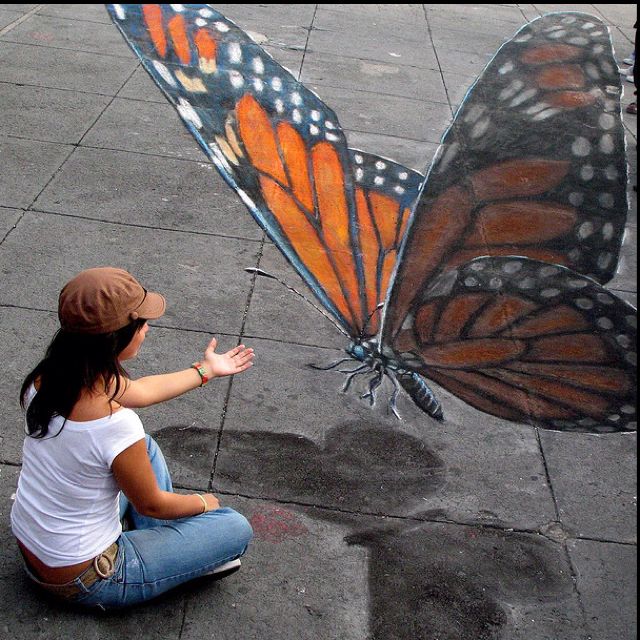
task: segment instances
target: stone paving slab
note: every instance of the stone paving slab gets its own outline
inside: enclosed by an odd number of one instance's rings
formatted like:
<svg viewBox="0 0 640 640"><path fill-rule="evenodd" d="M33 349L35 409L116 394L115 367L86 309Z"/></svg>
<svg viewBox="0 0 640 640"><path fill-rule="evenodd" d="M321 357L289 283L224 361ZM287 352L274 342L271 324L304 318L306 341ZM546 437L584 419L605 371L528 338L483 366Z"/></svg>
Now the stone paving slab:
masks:
<svg viewBox="0 0 640 640"><path fill-rule="evenodd" d="M372 39L370 31L365 27L355 30L336 31L329 29L314 28L310 36L308 52L315 52L330 51L335 55L348 58L364 59L394 64L400 66L404 65L430 69L438 69L438 61L432 48L424 45L428 38L428 34L425 26L419 42L403 40L401 30L397 39L386 38L384 48L379 47L379 40Z"/></svg>
<svg viewBox="0 0 640 640"><path fill-rule="evenodd" d="M572 562L576 568L578 589L582 597L586 613L587 626L594 640L620 640L624 639L634 640L637 636L636 610L637 606L637 548L632 546L577 540L570 541L568 547Z"/></svg>
<svg viewBox="0 0 640 640"><path fill-rule="evenodd" d="M93 126L81 143L86 146L143 153L198 161L208 163L209 159L187 130L174 107L164 99L163 103L136 101L119 98L115 98Z"/></svg>
<svg viewBox="0 0 640 640"><path fill-rule="evenodd" d="M569 536L633 543L637 541L637 465L636 453L637 439L636 434L609 437L584 434L570 439L569 434L542 432L541 437L546 463L552 480L561 520Z"/></svg>
<svg viewBox="0 0 640 640"><path fill-rule="evenodd" d="M315 5L303 4L293 6L285 5L286 10L278 10L278 6L262 5L215 4L214 8L245 30L249 31L256 35L258 42L284 48L290 47L303 51L306 45L308 36L308 28L311 24L315 10Z"/></svg>
<svg viewBox="0 0 640 640"><path fill-rule="evenodd" d="M370 92L353 90L345 94L343 89L317 84L313 84L314 90L329 107L334 110L343 129L375 134L383 131L386 136L438 143L451 119L451 112L448 105L440 102L427 102L387 95L375 95Z"/></svg>
<svg viewBox="0 0 640 640"><path fill-rule="evenodd" d="M55 89L30 86L22 86L7 84L2 87L2 101L6 109L0 122L0 134L17 136L45 141L76 144L100 115L111 99L107 96L71 91L62 91Z"/></svg>
<svg viewBox="0 0 640 640"><path fill-rule="evenodd" d="M321 4L314 20L308 48L329 51L334 54L347 57L364 58L437 69L437 59L432 47L423 45L429 42L428 26L423 14L414 22L399 22L393 19L384 18L380 19L323 10ZM390 58L390 53L396 54Z"/></svg>
<svg viewBox="0 0 640 640"><path fill-rule="evenodd" d="M187 602L186 617L180 640L201 640L204 629L216 626L215 636L227 640L262 640L268 638L304 640L361 640L368 636L369 601L367 551L364 547L349 544L347 538L352 529L339 521L325 520L316 511L292 508L264 501L233 499L230 504L247 516L254 528L255 537L240 572L231 578L209 587L205 585Z"/></svg>
<svg viewBox="0 0 640 640"><path fill-rule="evenodd" d="M56 172L73 150L70 146L10 138L0 138L0 156L3 161L3 166L0 172L0 206L25 208L30 205L50 180L52 175Z"/></svg>
<svg viewBox="0 0 640 640"><path fill-rule="evenodd" d="M46 4L38 13L44 16L49 16L66 18L91 22L96 22L111 25L112 23L103 4Z"/></svg>
<svg viewBox="0 0 640 640"><path fill-rule="evenodd" d="M0 29L1 29L10 24L21 17L22 13L21 12L4 9L0 9Z"/></svg>
<svg viewBox="0 0 640 640"><path fill-rule="evenodd" d="M168 309L157 325L238 336L247 302L251 278L235 266L236 260L249 264L256 264L258 245L242 240L111 224L62 216L33 213L27 213L16 230L3 243L0 255L0 272L3 276L3 286L0 292L0 304L50 310L57 310L57 295L64 283L83 269L115 263L135 274L151 290L163 292L168 298ZM38 270L38 276L27 289L24 285L25 274L32 273L34 268L45 264L50 266L47 270Z"/></svg>
<svg viewBox="0 0 640 640"><path fill-rule="evenodd" d="M369 376L357 378L348 394L340 392L346 376L336 372L312 371L307 364L325 365L340 358L340 353L294 345L284 349L282 344L255 339L248 342L257 350L256 366L234 381L233 391L227 411L214 482L216 489L356 511L482 523L536 530L556 518L534 430L478 413L434 385L447 413L446 426L433 421L417 410L403 395L399 407L403 422L389 414L386 404L391 393L390 384L381 387L377 406L373 409L357 397L365 391ZM397 455L404 459L402 452L410 453L413 466L398 474ZM264 370L279 372L275 378L263 375ZM491 475L485 473L490 459Z"/></svg>
<svg viewBox="0 0 640 640"><path fill-rule="evenodd" d="M337 87L347 91L358 90L370 91L378 94L405 97L426 101L447 103L446 95L440 83L440 71L365 60L347 59L322 53L309 52L305 57L305 63L301 80L306 85L313 84Z"/></svg>
<svg viewBox="0 0 640 640"><path fill-rule="evenodd" d="M0 402L3 408L3 419L0 428L0 461L19 465L21 460L24 431L24 419L19 403L19 394L23 379L42 357L51 338L59 327L56 314L52 312L34 311L4 307L0 307L0 325L2 329L2 339L0 343L0 357L3 363L0 373ZM23 283L31 287L32 282L23 276Z"/></svg>
<svg viewBox="0 0 640 640"><path fill-rule="evenodd" d="M382 157L391 159L407 167L424 174L430 165L439 144L411 140L371 133L345 131L350 148L359 149Z"/></svg>
<svg viewBox="0 0 640 640"><path fill-rule="evenodd" d="M0 207L0 241L4 238L7 233L15 226L23 212L21 210L3 207Z"/></svg>
<svg viewBox="0 0 640 640"><path fill-rule="evenodd" d="M61 170L33 205L40 210L154 228L172 229L202 233L222 233L254 240L261 238L261 233L243 205L209 162L202 158L202 162L180 160L172 158L102 149L77 148ZM181 136L183 126L176 121L172 136ZM142 143L152 132L145 128ZM194 141L188 149L199 149ZM137 127L141 131L142 121Z"/></svg>
<svg viewBox="0 0 640 640"><path fill-rule="evenodd" d="M112 29L105 29L102 24L67 18L36 15L17 26L2 37L0 41L37 45L112 56L129 57L130 53L129 47L117 31ZM82 18L82 12L77 17Z"/></svg>
<svg viewBox="0 0 640 640"><path fill-rule="evenodd" d="M317 16L325 12L333 12L339 14L343 20L348 21L371 24L375 26L390 23L394 24L401 23L411 26L424 21L424 9L422 4L406 4L402 5L390 4L360 4L356 5L340 4L321 4L318 8Z"/></svg>
<svg viewBox="0 0 640 640"><path fill-rule="evenodd" d="M493 53L463 52L452 49L441 47L438 51L440 66L443 71L453 74L458 74L461 76L470 77L474 75L478 77L493 57Z"/></svg>
<svg viewBox="0 0 640 640"><path fill-rule="evenodd" d="M432 33L433 42L436 49L445 48L462 52L478 53L495 52L506 41L512 37L515 31L509 24L504 29L500 28L496 34L485 34L474 32L456 30L457 22L449 20L442 23L440 27Z"/></svg>
<svg viewBox="0 0 640 640"><path fill-rule="evenodd" d="M264 277L257 277L255 283L244 330L247 336L266 338L278 341L299 343L338 349L345 349L345 338L334 325L307 302L278 282ZM270 274L275 276L299 292L315 305L319 304L306 285L273 244L269 243L265 246L260 262L260 268Z"/></svg>
<svg viewBox="0 0 640 640"><path fill-rule="evenodd" d="M436 19L455 19L460 25L464 25L472 31L480 26L485 25L489 22L497 27L508 29L512 25L521 26L525 20L522 10L528 7L530 11L533 5L473 4L431 4L426 6L426 13L429 20Z"/></svg>
<svg viewBox="0 0 640 640"><path fill-rule="evenodd" d="M115 95L137 66L137 62L129 57L125 58L99 55L92 53L62 49L56 49L53 56L51 48L42 46L28 46L0 40L0 82L7 82L17 84L24 84L61 89L69 89L106 95Z"/></svg>

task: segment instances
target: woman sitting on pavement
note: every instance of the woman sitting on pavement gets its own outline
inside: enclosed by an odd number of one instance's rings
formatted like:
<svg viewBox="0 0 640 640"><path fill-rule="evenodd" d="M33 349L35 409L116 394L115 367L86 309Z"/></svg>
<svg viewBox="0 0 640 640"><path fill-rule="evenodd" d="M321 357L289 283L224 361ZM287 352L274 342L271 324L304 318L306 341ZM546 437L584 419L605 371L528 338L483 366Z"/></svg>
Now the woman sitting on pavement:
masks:
<svg viewBox="0 0 640 640"><path fill-rule="evenodd" d="M251 526L241 514L221 506L214 494L174 494L166 462L156 442L145 433L139 417L132 409L166 401L205 384L211 378L241 373L252 365L253 351L241 345L223 354L215 353L216 339L207 346L202 362L177 372L130 380L120 363L136 356L148 330L147 320L158 319L166 310L163 296L146 291L126 270L99 267L82 272L65 286L59 297L60 330L55 335L44 358L24 380L20 400L26 411L27 436L24 442L22 468L10 520L30 578L47 591L73 603L107 609L144 602L190 579L210 574L220 578L236 570L252 536ZM123 532L121 519L125 517L131 528Z"/></svg>

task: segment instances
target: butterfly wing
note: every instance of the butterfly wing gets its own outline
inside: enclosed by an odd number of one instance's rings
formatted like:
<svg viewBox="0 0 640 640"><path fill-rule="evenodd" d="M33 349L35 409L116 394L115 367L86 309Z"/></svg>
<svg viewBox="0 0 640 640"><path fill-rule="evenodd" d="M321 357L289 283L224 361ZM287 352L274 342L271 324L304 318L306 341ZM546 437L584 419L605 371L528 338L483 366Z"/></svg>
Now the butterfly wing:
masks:
<svg viewBox="0 0 640 640"><path fill-rule="evenodd" d="M335 113L234 24L207 5L108 5L112 18L157 84L177 109L184 122L231 187L239 194L253 215L327 309L345 330L354 337L368 334L367 324L380 300L381 281L389 278L391 253L397 251L400 221L407 218L407 202L417 194L416 174L389 162L390 171L407 176L391 188L393 207L385 199L385 184L391 184L380 159L349 150ZM387 237L390 228L397 229L393 240Z"/></svg>
<svg viewBox="0 0 640 640"><path fill-rule="evenodd" d="M382 343L390 344L414 306L415 296L433 278L480 255L519 255L568 267L604 283L615 273L627 212L627 170L619 99L621 88L607 27L597 19L583 14L550 14L527 25L502 47L470 91L444 137L409 227L387 306Z"/></svg>
<svg viewBox="0 0 640 640"><path fill-rule="evenodd" d="M379 330L381 314L380 306L385 300L391 278L397 261L398 251L405 234L409 218L415 204L424 176L393 161L360 151L351 150L356 203L358 220L357 225L359 244L362 254L363 274L366 291L366 301L368 318L362 338L375 335Z"/></svg>
<svg viewBox="0 0 640 640"><path fill-rule="evenodd" d="M416 313L398 335L395 346L403 362L480 410L507 419L553 429L600 432L636 430L637 376L637 318L635 309L606 290L595 281L563 267L519 257L485 257L474 260L435 279L420 295Z"/></svg>

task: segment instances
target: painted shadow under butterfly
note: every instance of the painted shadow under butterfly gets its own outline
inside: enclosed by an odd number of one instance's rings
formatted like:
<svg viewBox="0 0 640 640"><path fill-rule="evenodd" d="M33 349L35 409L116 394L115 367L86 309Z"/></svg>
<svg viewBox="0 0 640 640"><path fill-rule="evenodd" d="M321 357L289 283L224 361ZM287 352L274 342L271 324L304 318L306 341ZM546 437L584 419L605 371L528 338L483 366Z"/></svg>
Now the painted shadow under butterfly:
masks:
<svg viewBox="0 0 640 640"><path fill-rule="evenodd" d="M435 493L446 481L446 470L441 459L418 438L371 423L351 422L330 429L324 448L297 434L224 431L224 449L217 462L216 483L230 491L266 499L287 499L287 504L278 506L279 518L290 528L295 522L285 516L293 511L352 530L344 542L368 549L369 617L370 640L489 640L526 638L530 618L542 619L541 610L547 614L543 624L581 624L569 571L557 570L566 564L563 548L538 535L513 533L482 527L452 525L428 520L447 520L444 512L421 512L416 510L423 497ZM171 462L196 470L211 447L211 433L208 429L168 427L153 434ZM380 519L370 514L407 513L408 518ZM311 508L318 504L338 505L338 509ZM204 457L193 457L193 452L201 452ZM565 637L570 638L572 631L567 628Z"/></svg>

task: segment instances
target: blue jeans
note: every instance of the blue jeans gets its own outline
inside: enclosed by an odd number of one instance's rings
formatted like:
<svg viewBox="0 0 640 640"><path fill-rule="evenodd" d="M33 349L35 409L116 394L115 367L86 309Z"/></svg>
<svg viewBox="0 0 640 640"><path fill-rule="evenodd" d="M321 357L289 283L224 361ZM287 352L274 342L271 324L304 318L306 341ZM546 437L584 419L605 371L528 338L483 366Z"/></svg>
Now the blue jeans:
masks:
<svg viewBox="0 0 640 640"><path fill-rule="evenodd" d="M136 511L122 494L120 505L122 517L126 517L133 529L123 532L118 541L118 550L115 562L115 573L108 579L99 580L87 588L77 578L75 582L82 592L67 601L80 605L105 609L119 608L137 604L151 599L183 583L211 572L217 567L244 554L253 534L251 526L244 516L229 508L223 508L200 515L173 520L159 520L143 516ZM166 491L172 491L171 479L163 454L155 441L147 435L147 451L160 488Z"/></svg>

